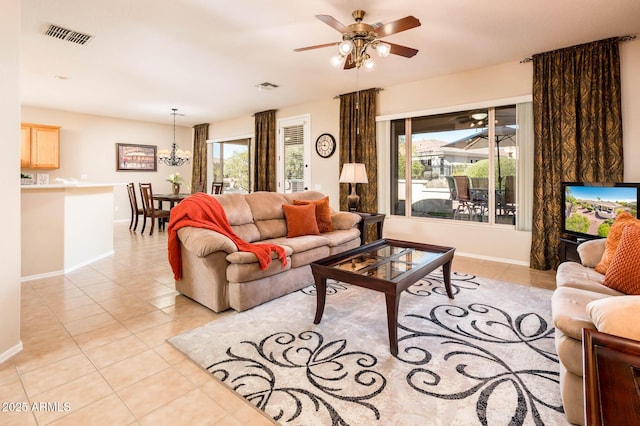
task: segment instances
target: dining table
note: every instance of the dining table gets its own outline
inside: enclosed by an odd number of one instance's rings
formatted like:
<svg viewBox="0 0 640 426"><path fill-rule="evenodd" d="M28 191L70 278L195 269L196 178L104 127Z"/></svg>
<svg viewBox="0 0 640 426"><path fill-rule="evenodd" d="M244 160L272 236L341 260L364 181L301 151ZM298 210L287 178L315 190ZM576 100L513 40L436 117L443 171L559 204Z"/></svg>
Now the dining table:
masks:
<svg viewBox="0 0 640 426"><path fill-rule="evenodd" d="M152 198L158 202L158 209L161 210L163 209L163 205L165 201L169 203L169 211L178 203L187 197L191 195L190 193L180 193L176 194L172 193L168 193L166 194L154 194Z"/></svg>

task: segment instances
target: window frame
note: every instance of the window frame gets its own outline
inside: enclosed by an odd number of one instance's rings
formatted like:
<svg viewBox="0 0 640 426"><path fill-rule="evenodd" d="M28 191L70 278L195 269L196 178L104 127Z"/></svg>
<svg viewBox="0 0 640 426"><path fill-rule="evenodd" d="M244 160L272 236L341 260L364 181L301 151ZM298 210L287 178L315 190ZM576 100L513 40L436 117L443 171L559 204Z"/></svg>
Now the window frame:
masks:
<svg viewBox="0 0 640 426"><path fill-rule="evenodd" d="M516 156L516 208L514 224L496 223L496 202L495 188L498 182L493 176L496 172L496 145L493 140L495 135L495 124L488 126L488 154L487 158L489 167L489 194L493 194L488 201L488 221L467 221L450 218L434 218L412 215L411 207L412 201L411 191L405 191L405 205L410 207L399 214L392 207L394 200L399 199L399 192L398 159L398 151L394 149L394 121L404 120L405 150L405 158L412 158L412 146L410 138L406 136L412 134L412 123L413 119L444 114L462 114L478 109L485 109L489 112L488 121L494 124L496 108L513 106L516 110L516 118L518 114L517 109L519 104L531 102L531 97L517 97L489 103L461 105L438 109L388 116L381 116L377 118L378 123L382 122L386 124L379 128L385 136L389 161L389 174L387 178L387 194L380 194L385 197L388 211L390 216L419 220L460 224L466 224L485 227L490 226L500 227L508 229L518 229L519 203L518 182L520 165L519 152ZM412 183L411 163L408 159L405 165L405 182ZM518 146L522 142L518 141Z"/></svg>

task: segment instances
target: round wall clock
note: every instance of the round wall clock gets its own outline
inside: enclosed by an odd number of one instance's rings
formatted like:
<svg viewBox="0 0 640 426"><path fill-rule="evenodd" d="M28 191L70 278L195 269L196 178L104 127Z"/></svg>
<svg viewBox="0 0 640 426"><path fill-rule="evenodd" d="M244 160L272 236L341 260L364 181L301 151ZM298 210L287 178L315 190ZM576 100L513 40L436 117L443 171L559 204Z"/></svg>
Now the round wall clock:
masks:
<svg viewBox="0 0 640 426"><path fill-rule="evenodd" d="M316 140L316 151L318 155L324 158L330 157L335 151L336 147L336 143L335 139L331 134L327 133L322 133Z"/></svg>

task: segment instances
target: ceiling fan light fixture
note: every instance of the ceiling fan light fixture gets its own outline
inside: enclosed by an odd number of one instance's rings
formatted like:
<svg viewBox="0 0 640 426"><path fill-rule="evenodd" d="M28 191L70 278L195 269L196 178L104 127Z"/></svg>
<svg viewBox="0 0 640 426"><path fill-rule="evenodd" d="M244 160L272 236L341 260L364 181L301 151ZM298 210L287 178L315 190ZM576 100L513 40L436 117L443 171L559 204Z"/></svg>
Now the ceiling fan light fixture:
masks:
<svg viewBox="0 0 640 426"><path fill-rule="evenodd" d="M488 114L484 112L479 112L477 113L473 113L471 116L472 119L479 121L483 120L488 117Z"/></svg>
<svg viewBox="0 0 640 426"><path fill-rule="evenodd" d="M343 63L345 56L339 55L341 54L335 54L330 60L331 65L336 68L340 68Z"/></svg>
<svg viewBox="0 0 640 426"><path fill-rule="evenodd" d="M367 55L366 56L366 57L364 61L363 60L363 65L365 69L365 71L372 71L375 67L375 63L373 59Z"/></svg>
<svg viewBox="0 0 640 426"><path fill-rule="evenodd" d="M339 50L341 55L345 56L349 54L350 54L354 47L354 43L350 40L343 40L339 45Z"/></svg>
<svg viewBox="0 0 640 426"><path fill-rule="evenodd" d="M379 42L375 47L376 52L377 52L380 57L386 57L390 54L391 48L390 44Z"/></svg>

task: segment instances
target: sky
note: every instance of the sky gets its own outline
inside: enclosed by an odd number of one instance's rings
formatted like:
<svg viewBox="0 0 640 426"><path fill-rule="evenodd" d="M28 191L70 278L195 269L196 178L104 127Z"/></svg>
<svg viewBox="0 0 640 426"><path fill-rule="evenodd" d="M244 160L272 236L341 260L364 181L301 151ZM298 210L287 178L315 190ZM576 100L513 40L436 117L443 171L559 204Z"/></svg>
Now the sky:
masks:
<svg viewBox="0 0 640 426"><path fill-rule="evenodd" d="M637 201L637 193L638 191L636 187L615 187L593 186L571 186L571 195L579 199L592 200L598 200L598 196L601 201L621 201L630 202Z"/></svg>

